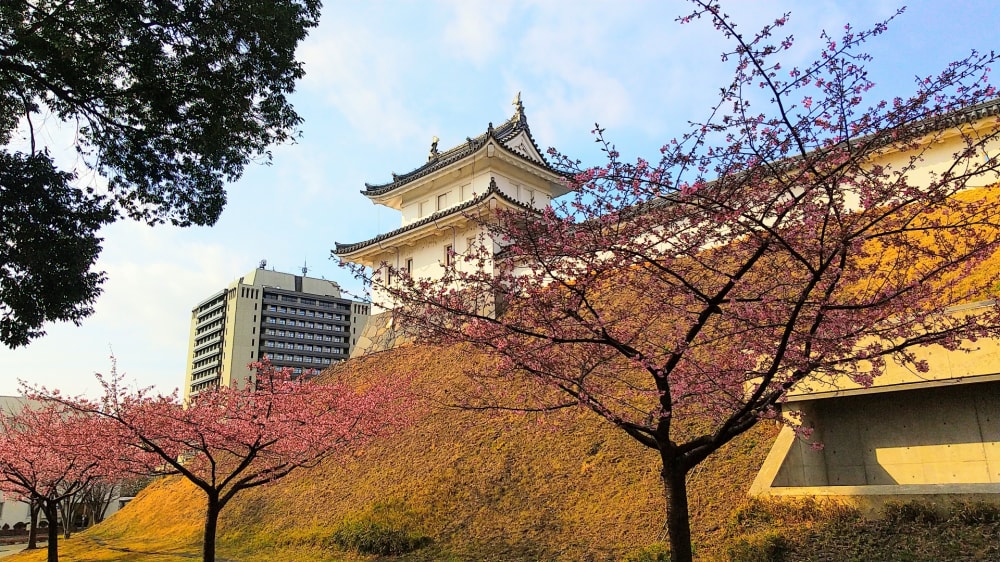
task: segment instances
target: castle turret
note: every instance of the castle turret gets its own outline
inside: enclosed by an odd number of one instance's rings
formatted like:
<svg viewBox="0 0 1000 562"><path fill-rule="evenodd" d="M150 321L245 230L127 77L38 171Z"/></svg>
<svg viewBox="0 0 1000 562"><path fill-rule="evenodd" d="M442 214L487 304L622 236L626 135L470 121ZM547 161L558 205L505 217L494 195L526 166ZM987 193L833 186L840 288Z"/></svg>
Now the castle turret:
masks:
<svg viewBox="0 0 1000 562"><path fill-rule="evenodd" d="M362 193L375 203L402 211L402 227L361 242L346 244L336 243L335 253L343 260L372 268L377 279L387 266L408 271L413 277L438 278L449 261L466 252L480 239L481 229L479 222L469 217L498 209L517 209L541 212L552 199L568 192L563 174L551 166L532 137L519 93L514 101L515 111L512 117L497 127L490 123L485 133L445 151L438 151L438 139L434 136L426 163L406 174L392 174L392 181L382 184L366 184ZM393 304L381 296L376 283L372 296L375 313L391 308Z"/></svg>

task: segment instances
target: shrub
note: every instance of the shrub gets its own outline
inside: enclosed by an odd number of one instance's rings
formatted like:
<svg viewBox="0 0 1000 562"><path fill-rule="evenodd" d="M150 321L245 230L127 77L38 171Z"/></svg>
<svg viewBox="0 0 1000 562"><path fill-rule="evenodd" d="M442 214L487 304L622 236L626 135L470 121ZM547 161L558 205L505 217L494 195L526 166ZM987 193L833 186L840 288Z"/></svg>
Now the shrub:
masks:
<svg viewBox="0 0 1000 562"><path fill-rule="evenodd" d="M27 528L27 523L23 522L18 522L13 525L13 529L16 530L23 530Z"/></svg>
<svg viewBox="0 0 1000 562"><path fill-rule="evenodd" d="M887 502L882 509L882 514L885 521L892 526L909 523L926 524L935 524L940 522L941 518L933 506L924 503L916 502Z"/></svg>
<svg viewBox="0 0 1000 562"><path fill-rule="evenodd" d="M775 521L772 511L772 505L757 498L748 498L745 502L732 512L729 523L730 527L737 530L745 530L771 524Z"/></svg>
<svg viewBox="0 0 1000 562"><path fill-rule="evenodd" d="M659 542L631 552L622 559L622 562L669 562L670 558L670 550L668 544Z"/></svg>
<svg viewBox="0 0 1000 562"><path fill-rule="evenodd" d="M727 558L731 562L783 562L789 549L789 544L787 540L781 533L774 531L766 531L736 538L728 543L726 549Z"/></svg>
<svg viewBox="0 0 1000 562"><path fill-rule="evenodd" d="M367 519L359 519L343 523L335 532L332 539L341 549L354 550L363 554L392 555L404 554L423 547L430 543L430 538L426 536L391 527L383 523Z"/></svg>
<svg viewBox="0 0 1000 562"><path fill-rule="evenodd" d="M363 554L388 555L398 555L414 551L430 544L431 538L413 529L413 514L399 503L377 504L367 511L345 518L331 536L333 543L342 549L356 551Z"/></svg>
<svg viewBox="0 0 1000 562"><path fill-rule="evenodd" d="M966 525L976 525L1000 523L1000 506L983 502L964 502L955 506L953 510L952 519Z"/></svg>

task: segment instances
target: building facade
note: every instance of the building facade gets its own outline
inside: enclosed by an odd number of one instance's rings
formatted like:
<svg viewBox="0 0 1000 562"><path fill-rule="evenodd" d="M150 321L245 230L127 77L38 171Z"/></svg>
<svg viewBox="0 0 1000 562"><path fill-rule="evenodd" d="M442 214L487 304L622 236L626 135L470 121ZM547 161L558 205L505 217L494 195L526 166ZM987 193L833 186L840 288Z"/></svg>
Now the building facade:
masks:
<svg viewBox="0 0 1000 562"><path fill-rule="evenodd" d="M426 162L407 174L393 174L391 183L367 184L362 193L373 202L400 211L402 216L401 227L366 241L336 245L335 253L343 260L372 268L375 281L372 288L373 314L392 309L395 305L380 288L390 282L389 269L404 271L414 277L439 279L447 265L454 263L477 244L495 244L483 235L482 221L498 209L541 211L555 198L568 192L563 175L549 164L531 134L519 94L514 101L515 110L512 117L496 128L490 122L486 132L448 150L439 152L435 136Z"/></svg>
<svg viewBox="0 0 1000 562"><path fill-rule="evenodd" d="M276 367L289 367L297 374L321 371L333 363L347 358L369 315L370 304L342 298L339 286L331 281L267 270L262 266L241 277L224 289L204 300L192 309L187 368L184 389L185 399L211 386L241 386L253 380L253 372L248 365L267 356Z"/></svg>

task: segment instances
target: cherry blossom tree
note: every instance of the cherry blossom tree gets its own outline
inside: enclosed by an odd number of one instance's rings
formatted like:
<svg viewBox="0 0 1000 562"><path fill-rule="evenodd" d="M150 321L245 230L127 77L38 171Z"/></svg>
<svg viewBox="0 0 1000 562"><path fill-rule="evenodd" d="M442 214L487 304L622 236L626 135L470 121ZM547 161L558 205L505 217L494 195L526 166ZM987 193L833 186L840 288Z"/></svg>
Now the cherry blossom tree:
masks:
<svg viewBox="0 0 1000 562"><path fill-rule="evenodd" d="M95 480L106 478L117 469L113 445L105 436L107 421L85 413L69 409L59 403L29 401L18 412L5 412L0 417L0 485L4 492L36 503L48 522L47 559L51 562L58 562L59 505L73 497Z"/></svg>
<svg viewBox="0 0 1000 562"><path fill-rule="evenodd" d="M217 523L221 511L239 492L274 482L300 468L311 467L328 458L340 454L407 422L411 404L407 377L396 377L361 390L342 383L323 383L292 378L291 369L276 369L266 360L250 365L256 371L255 382L242 388L221 387L200 392L184 405L176 395L155 394L149 389L129 390L115 368L109 377L99 376L105 392L100 400L77 399L60 401L77 411L95 415L111 423L107 438L132 449L125 455L129 471L136 474L180 474L202 490L207 499L202 560L215 561Z"/></svg>
<svg viewBox="0 0 1000 562"><path fill-rule="evenodd" d="M80 503L83 507L85 516L89 525L99 523L104 520L105 515L113 500L126 495L124 491L129 482L134 481L134 477L114 481L101 479L90 483L80 494Z"/></svg>
<svg viewBox="0 0 1000 562"><path fill-rule="evenodd" d="M680 21L707 20L734 45L724 57L736 70L707 118L661 148L658 160L625 161L597 127L608 161L590 169L556 154L573 173L574 196L540 214L501 212L481 223L487 238L503 249L496 255L490 242L443 267L441 279L411 279L405 270L393 270L385 295L402 305L393 310L396 325L411 326L414 336L433 343L468 342L498 359L496 371L475 373L463 406L547 412L575 405L591 410L657 454L665 492L672 561L692 560L686 479L693 467L762 419L776 418L786 393L804 380L872 382L892 360L926 372L914 349L934 344L953 350L973 348L977 338L999 336L1000 313L994 303L970 313L954 311L955 305L991 298L998 281L995 269L980 267L1000 246L1000 201L996 193L1000 104L986 75L997 56L977 53L917 82L912 96L869 105L862 101L871 86L861 45L886 29L887 21L863 32L847 27L839 38L823 34L825 49L813 64L785 69L779 61L793 40L778 36L787 14L754 35L739 33L715 0L693 0L694 10Z"/></svg>

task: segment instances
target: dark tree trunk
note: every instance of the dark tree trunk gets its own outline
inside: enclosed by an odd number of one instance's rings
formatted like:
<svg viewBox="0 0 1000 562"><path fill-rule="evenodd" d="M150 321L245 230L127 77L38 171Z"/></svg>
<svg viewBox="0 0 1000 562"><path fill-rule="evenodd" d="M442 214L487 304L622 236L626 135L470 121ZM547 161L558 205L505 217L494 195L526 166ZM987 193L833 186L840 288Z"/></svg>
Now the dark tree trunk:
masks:
<svg viewBox="0 0 1000 562"><path fill-rule="evenodd" d="M58 506L57 502L46 501L42 503L44 511L48 520L48 534L47 557L47 562L58 562L58 539L59 531L57 523L58 519Z"/></svg>
<svg viewBox="0 0 1000 562"><path fill-rule="evenodd" d="M203 547L203 562L215 562L216 538L218 518L222 507L217 496L209 495L208 497L204 532Z"/></svg>
<svg viewBox="0 0 1000 562"><path fill-rule="evenodd" d="M39 504L35 501L31 501L29 504L29 532L27 549L37 549L37 539Z"/></svg>
<svg viewBox="0 0 1000 562"><path fill-rule="evenodd" d="M666 522L669 538L671 557L671 562L692 562L693 558L686 483L687 470L682 468L680 460L661 453L663 464L661 475L663 481L667 510Z"/></svg>

